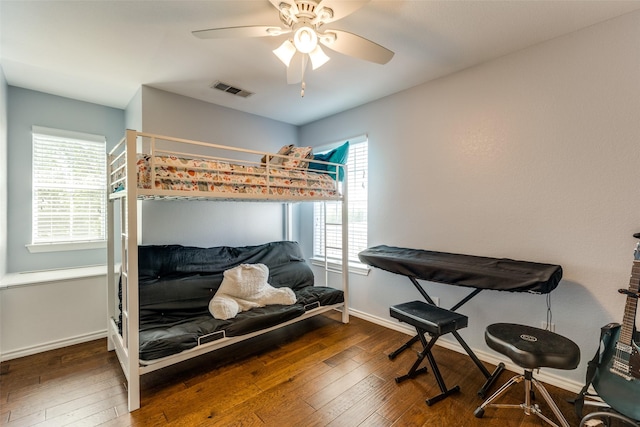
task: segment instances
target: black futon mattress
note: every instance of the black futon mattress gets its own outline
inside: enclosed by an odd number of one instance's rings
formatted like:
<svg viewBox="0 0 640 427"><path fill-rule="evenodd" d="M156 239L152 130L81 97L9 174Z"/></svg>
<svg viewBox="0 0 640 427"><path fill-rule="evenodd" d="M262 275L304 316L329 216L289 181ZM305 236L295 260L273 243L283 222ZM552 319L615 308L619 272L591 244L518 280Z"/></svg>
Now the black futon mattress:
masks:
<svg viewBox="0 0 640 427"><path fill-rule="evenodd" d="M140 360L148 361L172 355L221 338L244 335L282 323L303 315L306 311L321 306L337 304L344 301L343 291L327 287L315 287L313 274L296 242L282 241L255 246L198 248L175 245L153 246L140 246L138 250L140 318ZM221 284L224 271L241 264L251 264L264 263L269 269L268 283L274 287L290 287L295 293L298 301L292 305L269 305L238 313L233 319L217 320L210 314L208 305Z"/></svg>

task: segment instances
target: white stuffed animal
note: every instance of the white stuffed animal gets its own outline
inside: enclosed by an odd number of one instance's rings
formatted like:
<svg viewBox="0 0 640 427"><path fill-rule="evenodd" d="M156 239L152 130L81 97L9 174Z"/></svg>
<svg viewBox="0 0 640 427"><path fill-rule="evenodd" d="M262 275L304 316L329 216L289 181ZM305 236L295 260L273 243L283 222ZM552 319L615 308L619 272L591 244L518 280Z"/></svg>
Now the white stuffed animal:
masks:
<svg viewBox="0 0 640 427"><path fill-rule="evenodd" d="M296 302L295 293L288 287L276 288L266 283L270 272L265 264L242 264L224 272L221 285L209 304L209 310L215 318L224 320L235 317L238 313L256 307L260 307L271 304L291 305Z"/></svg>

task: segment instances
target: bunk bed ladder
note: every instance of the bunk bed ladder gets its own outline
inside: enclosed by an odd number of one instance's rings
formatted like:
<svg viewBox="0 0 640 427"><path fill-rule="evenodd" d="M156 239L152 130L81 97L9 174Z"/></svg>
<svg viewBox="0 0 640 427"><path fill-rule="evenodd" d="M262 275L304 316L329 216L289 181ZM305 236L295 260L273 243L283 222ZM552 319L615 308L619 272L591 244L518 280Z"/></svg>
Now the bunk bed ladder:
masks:
<svg viewBox="0 0 640 427"><path fill-rule="evenodd" d="M108 186L109 195L107 213L108 239L107 258L108 304L108 350L115 350L127 380L129 412L140 408L140 374L139 355L138 270L138 235L136 145L138 134L134 131L128 130L124 140L124 155L126 159L124 174L124 189L112 194L112 177L109 173ZM118 276L115 271L115 211L114 204L119 200L119 234L121 263L119 276L121 283L121 307L118 312L116 305L117 296ZM110 168L114 166L115 156L110 154L109 159ZM121 333L118 333L117 314L121 315L120 327Z"/></svg>

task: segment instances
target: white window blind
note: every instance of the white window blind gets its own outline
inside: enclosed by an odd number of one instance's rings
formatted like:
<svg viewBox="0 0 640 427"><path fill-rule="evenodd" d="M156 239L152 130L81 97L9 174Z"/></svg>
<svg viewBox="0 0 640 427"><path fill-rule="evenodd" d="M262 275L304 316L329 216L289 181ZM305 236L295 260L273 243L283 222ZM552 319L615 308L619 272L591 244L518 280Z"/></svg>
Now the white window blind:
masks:
<svg viewBox="0 0 640 427"><path fill-rule="evenodd" d="M105 138L101 136L33 126L33 141L32 178L33 191L32 211L32 244L50 244L80 242L105 241L106 236L105 225L106 205L106 163Z"/></svg>
<svg viewBox="0 0 640 427"><path fill-rule="evenodd" d="M348 180L348 214L349 218L348 235L348 250L350 262L360 263L357 254L367 248L367 240L368 176L368 142L365 136L354 140L350 140L349 153L347 162ZM342 204L333 202L328 203L318 202L314 204L314 258L325 258L325 237L327 242L326 247L327 259L333 262L340 262L342 242L341 235L341 214ZM326 205L326 234L325 231L325 209Z"/></svg>

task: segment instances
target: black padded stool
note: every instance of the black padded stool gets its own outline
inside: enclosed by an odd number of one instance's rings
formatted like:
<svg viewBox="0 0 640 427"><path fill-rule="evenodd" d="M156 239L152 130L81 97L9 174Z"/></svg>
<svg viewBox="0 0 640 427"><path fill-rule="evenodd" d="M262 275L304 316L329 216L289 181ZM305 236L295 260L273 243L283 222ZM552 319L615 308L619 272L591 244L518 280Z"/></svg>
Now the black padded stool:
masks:
<svg viewBox="0 0 640 427"><path fill-rule="evenodd" d="M568 370L575 369L580 361L580 350L574 342L558 334L538 328L523 325L503 323L489 325L485 332L485 339L488 346L494 350L507 356L515 363L526 370L523 375L514 376L475 410L474 415L479 418L483 417L485 408L489 407L506 408L523 408L526 415L535 414L553 426L559 427L542 413L537 404L531 404L532 385L538 390L550 407L563 427L570 427L568 423L543 385L533 377L533 370L545 367ZM525 402L520 405L491 403L506 391L512 385L525 380Z"/></svg>
<svg viewBox="0 0 640 427"><path fill-rule="evenodd" d="M415 327L423 347L422 351L418 353L418 358L406 375L394 379L398 383L427 371L426 367L417 369L426 356L442 393L426 400L427 405L431 405L460 390L458 385L448 390L431 350L440 336L467 326L469 320L466 316L420 301L413 301L390 307L390 316ZM425 334L430 335L431 339L427 341ZM390 359L395 358L395 353L391 353Z"/></svg>

